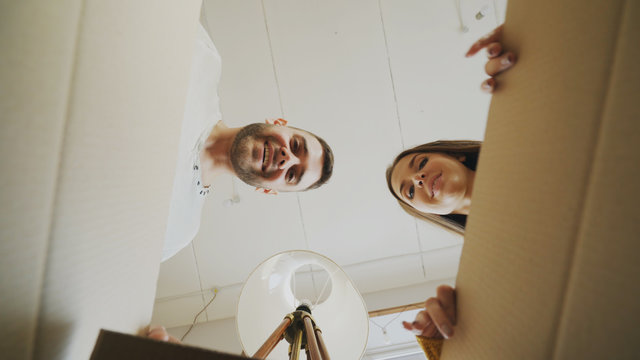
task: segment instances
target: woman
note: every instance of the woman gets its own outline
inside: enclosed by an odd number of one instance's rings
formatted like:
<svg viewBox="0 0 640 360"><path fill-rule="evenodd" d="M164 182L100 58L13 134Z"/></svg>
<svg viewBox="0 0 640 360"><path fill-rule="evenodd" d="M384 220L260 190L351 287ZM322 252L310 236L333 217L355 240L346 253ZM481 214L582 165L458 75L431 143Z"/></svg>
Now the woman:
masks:
<svg viewBox="0 0 640 360"><path fill-rule="evenodd" d="M406 212L415 217L433 222L459 234L463 234L470 207L476 168L481 145L480 141L437 141L414 147L399 154L386 172L386 178L389 190ZM487 92L492 92L498 87L494 76L510 68L516 61L515 53L503 51L501 43L502 25L491 33L474 43L466 54L467 58L486 47L489 59L485 67L486 73L491 77L482 83L481 88Z"/></svg>
<svg viewBox="0 0 640 360"><path fill-rule="evenodd" d="M469 212L477 163L481 145L480 141L438 141L414 147L398 155L386 173L388 188L406 212L416 217L432 221L446 228L459 233L464 233L466 218ZM456 290L446 284L438 287L436 296L425 300L425 310L419 312L412 323L403 322L404 328L415 333L418 341L429 360L439 360L443 341L453 336L456 323ZM483 82L481 86L484 91L491 93L496 89L497 83L494 76L508 69L515 63L516 57L511 51L504 53L500 42L502 34L502 25L491 33L474 43L466 54L467 58L486 47L489 59L485 67L486 73L491 77Z"/></svg>
<svg viewBox="0 0 640 360"><path fill-rule="evenodd" d="M432 221L448 229L463 234L470 206L476 167L481 143L477 141L437 141L417 146L404 151L398 155L386 173L387 184L391 193L399 202L403 209L411 215L422 219Z"/></svg>

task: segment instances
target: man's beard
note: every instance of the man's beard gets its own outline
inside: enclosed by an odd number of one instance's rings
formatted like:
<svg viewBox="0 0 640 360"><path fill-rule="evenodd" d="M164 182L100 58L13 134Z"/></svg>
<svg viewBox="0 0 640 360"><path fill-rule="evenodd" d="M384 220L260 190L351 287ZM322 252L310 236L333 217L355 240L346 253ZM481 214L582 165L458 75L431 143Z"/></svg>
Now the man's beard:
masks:
<svg viewBox="0 0 640 360"><path fill-rule="evenodd" d="M261 186L260 182L262 175L253 165L252 144L258 143L258 139L262 139L263 144L268 137L264 135L269 126L266 124L254 123L246 126L241 129L236 136L231 146L230 153L230 159L237 177L244 182L252 186Z"/></svg>

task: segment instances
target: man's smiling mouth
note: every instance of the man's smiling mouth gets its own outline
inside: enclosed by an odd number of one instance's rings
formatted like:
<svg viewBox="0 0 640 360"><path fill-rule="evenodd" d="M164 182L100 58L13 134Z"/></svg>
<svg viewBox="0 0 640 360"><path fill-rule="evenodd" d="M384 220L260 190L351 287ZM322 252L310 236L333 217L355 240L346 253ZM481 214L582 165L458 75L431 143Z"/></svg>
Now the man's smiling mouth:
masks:
<svg viewBox="0 0 640 360"><path fill-rule="evenodd" d="M261 168L263 172L266 170L267 166L267 162L269 158L270 154L269 153L269 146L267 146L267 142L265 142L264 145L263 155L262 164L262 168Z"/></svg>

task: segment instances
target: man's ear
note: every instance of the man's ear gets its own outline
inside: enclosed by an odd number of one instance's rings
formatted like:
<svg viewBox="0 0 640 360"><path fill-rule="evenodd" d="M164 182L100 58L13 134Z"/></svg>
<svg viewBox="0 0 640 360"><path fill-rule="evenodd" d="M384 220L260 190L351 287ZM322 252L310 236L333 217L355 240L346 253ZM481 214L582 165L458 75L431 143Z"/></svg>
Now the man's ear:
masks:
<svg viewBox="0 0 640 360"><path fill-rule="evenodd" d="M465 155L461 155L456 158L462 163L464 163L465 160L466 162L466 157Z"/></svg>
<svg viewBox="0 0 640 360"><path fill-rule="evenodd" d="M272 119L274 118L267 118L266 120L265 118L265 123L270 124L276 125L285 126L287 125L288 121L282 118Z"/></svg>
<svg viewBox="0 0 640 360"><path fill-rule="evenodd" d="M263 194L276 195L279 193L276 191L271 189L267 189L259 187L257 187L256 186L255 191L265 193Z"/></svg>

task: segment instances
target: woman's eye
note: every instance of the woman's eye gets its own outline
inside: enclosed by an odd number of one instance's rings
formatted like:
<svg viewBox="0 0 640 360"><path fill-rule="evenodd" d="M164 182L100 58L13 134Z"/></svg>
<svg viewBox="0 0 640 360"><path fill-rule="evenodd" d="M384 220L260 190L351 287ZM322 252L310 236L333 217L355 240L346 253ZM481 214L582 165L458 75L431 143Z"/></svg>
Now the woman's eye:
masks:
<svg viewBox="0 0 640 360"><path fill-rule="evenodd" d="M426 164L428 160L426 157L420 162L419 167L420 171Z"/></svg>
<svg viewBox="0 0 640 360"><path fill-rule="evenodd" d="M297 139L294 139L293 142L292 147L292 151L295 153L297 153L299 147L299 143Z"/></svg>
<svg viewBox="0 0 640 360"><path fill-rule="evenodd" d="M411 185L408 191L408 197L409 199L413 199L415 190L415 188L412 184L412 187Z"/></svg>
<svg viewBox="0 0 640 360"><path fill-rule="evenodd" d="M294 172L291 168L287 173L286 177L286 181L290 183L291 182L293 181L294 177Z"/></svg>

